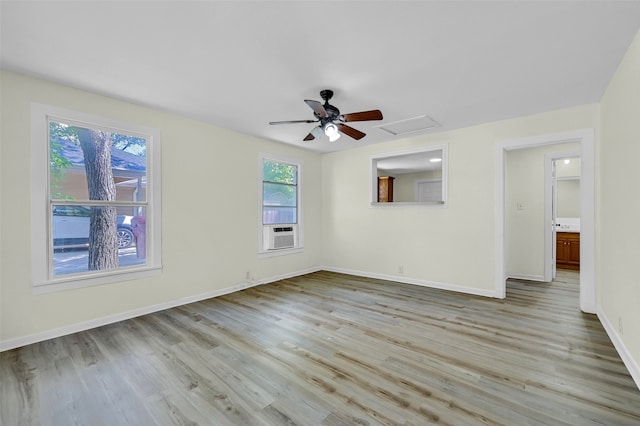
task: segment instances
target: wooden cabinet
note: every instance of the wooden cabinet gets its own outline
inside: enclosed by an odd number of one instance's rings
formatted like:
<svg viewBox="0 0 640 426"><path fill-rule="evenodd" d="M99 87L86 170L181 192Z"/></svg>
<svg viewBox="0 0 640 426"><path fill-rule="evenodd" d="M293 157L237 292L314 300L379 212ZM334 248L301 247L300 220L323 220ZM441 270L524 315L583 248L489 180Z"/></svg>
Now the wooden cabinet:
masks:
<svg viewBox="0 0 640 426"><path fill-rule="evenodd" d="M556 268L565 269L580 270L580 233L556 232Z"/></svg>
<svg viewBox="0 0 640 426"><path fill-rule="evenodd" d="M378 202L393 202L393 181L395 178L391 176L382 176L378 178Z"/></svg>

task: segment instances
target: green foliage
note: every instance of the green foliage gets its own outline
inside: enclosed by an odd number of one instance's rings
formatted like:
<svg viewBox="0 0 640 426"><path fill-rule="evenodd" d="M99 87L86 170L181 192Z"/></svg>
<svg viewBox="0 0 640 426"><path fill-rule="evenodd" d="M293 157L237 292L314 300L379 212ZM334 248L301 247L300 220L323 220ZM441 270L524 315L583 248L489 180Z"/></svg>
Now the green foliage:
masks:
<svg viewBox="0 0 640 426"><path fill-rule="evenodd" d="M58 191L65 179L65 170L73 164L64 156L62 145L57 140L64 139L77 140L77 128L65 125L60 123L50 122L50 175L51 197L57 199L72 199L73 197Z"/></svg>
<svg viewBox="0 0 640 426"><path fill-rule="evenodd" d="M297 184L297 167L289 164L269 161L265 160L263 164L263 180L267 182L281 183L286 184L293 185Z"/></svg>
<svg viewBox="0 0 640 426"><path fill-rule="evenodd" d="M58 139L66 139L71 140L78 143L77 132L77 127L68 125L67 124L50 121L49 124L49 135L51 141Z"/></svg>
<svg viewBox="0 0 640 426"><path fill-rule="evenodd" d="M132 154L144 157L146 156L146 139L142 138L114 133L113 132L111 136L112 142L114 147L120 150L128 152Z"/></svg>
<svg viewBox="0 0 640 426"><path fill-rule="evenodd" d="M146 147L147 143L146 139L133 136L115 133L111 133L111 138L112 144L115 148L135 155L146 156ZM63 139L70 140L77 144L79 144L77 127L61 123L51 121L49 133L51 141Z"/></svg>
<svg viewBox="0 0 640 426"><path fill-rule="evenodd" d="M263 164L263 200L264 206L288 206L295 207L297 204L297 166L293 165L265 160Z"/></svg>

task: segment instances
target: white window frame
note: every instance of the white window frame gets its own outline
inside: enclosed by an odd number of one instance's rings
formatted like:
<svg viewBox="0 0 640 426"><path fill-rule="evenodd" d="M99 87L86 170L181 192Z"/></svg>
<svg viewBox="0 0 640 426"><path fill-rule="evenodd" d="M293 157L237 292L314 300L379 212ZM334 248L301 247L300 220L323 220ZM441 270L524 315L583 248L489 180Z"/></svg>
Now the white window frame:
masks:
<svg viewBox="0 0 640 426"><path fill-rule="evenodd" d="M302 160L264 153L260 153L258 160L258 206L259 210L258 219L258 257L268 257L286 255L303 252L304 251L303 200L303 164ZM274 226L274 224L267 225L263 224L263 178L263 169L264 161L270 161L297 166L297 222L296 226L297 238L296 245L291 248L287 248L271 250L264 250L264 244L265 228Z"/></svg>
<svg viewBox="0 0 640 426"><path fill-rule="evenodd" d="M48 105L32 103L31 108L31 275L31 290L36 294L67 290L137 279L160 274L162 268L161 257L161 164L160 133L159 129L139 125ZM147 204L146 208L147 244L146 262L144 265L99 271L91 271L69 275L53 276L51 267L53 254L51 232L52 220L50 216L49 151L48 123L50 118L60 119L85 124L89 127L122 131L123 133L144 135L147 140Z"/></svg>

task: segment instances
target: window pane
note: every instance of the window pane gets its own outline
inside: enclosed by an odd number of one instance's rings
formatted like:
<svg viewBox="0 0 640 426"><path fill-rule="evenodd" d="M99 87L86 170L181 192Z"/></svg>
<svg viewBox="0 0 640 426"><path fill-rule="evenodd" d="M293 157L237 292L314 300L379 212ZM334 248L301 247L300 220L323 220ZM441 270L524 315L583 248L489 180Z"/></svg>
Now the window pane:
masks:
<svg viewBox="0 0 640 426"><path fill-rule="evenodd" d="M82 206L52 205L53 272L54 276L85 272L92 270L109 269L142 264L146 264L146 233L145 208L133 207ZM95 268L96 262L90 267L89 251L89 244L100 244L103 248L102 252L110 252L114 253L114 258L98 264L108 265L103 268ZM123 214L122 211L135 212L136 215ZM92 239L90 234L93 225L95 232Z"/></svg>
<svg viewBox="0 0 640 426"><path fill-rule="evenodd" d="M266 206L296 206L297 202L297 186L268 183L263 183L263 204Z"/></svg>
<svg viewBox="0 0 640 426"><path fill-rule="evenodd" d="M146 201L146 155L147 141L143 138L137 137L50 121L49 128L51 199L141 201ZM91 175L94 180L90 195L85 162L88 158L91 166Z"/></svg>
<svg viewBox="0 0 640 426"><path fill-rule="evenodd" d="M263 224L290 224L297 223L297 211L295 207L282 207L264 206L263 209Z"/></svg>
<svg viewBox="0 0 640 426"><path fill-rule="evenodd" d="M290 184L294 185L297 184L297 166L265 160L263 164L263 181Z"/></svg>

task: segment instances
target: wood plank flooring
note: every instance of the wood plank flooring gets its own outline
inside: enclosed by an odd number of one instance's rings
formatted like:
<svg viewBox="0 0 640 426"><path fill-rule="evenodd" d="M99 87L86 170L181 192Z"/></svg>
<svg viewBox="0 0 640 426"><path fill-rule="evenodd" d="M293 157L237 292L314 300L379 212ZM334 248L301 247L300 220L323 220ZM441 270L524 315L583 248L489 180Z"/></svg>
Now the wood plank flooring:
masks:
<svg viewBox="0 0 640 426"><path fill-rule="evenodd" d="M506 300L497 300L397 283L325 272L314 273L8 351L0 354L0 418L3 425L431 425L640 425L640 393L596 317L579 312L577 273L560 271L558 280L550 284L509 281Z"/></svg>

